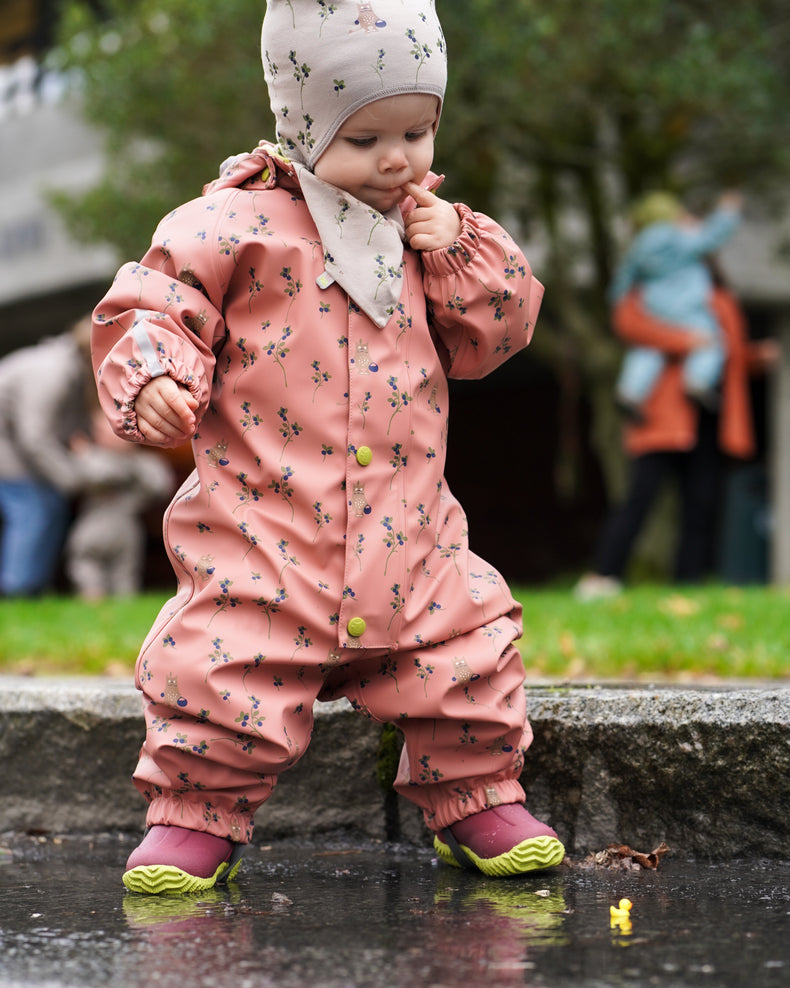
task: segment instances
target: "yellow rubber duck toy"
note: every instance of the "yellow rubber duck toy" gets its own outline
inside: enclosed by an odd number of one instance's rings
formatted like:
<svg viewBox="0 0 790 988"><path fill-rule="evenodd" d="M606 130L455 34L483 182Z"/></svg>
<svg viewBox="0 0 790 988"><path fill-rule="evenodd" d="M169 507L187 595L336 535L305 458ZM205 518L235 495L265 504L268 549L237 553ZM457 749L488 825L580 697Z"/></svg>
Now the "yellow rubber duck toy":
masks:
<svg viewBox="0 0 790 988"><path fill-rule="evenodd" d="M622 898L619 902L619 906L610 906L610 928L619 927L623 933L630 931L632 925L630 917L630 911L632 907L631 901L626 898Z"/></svg>

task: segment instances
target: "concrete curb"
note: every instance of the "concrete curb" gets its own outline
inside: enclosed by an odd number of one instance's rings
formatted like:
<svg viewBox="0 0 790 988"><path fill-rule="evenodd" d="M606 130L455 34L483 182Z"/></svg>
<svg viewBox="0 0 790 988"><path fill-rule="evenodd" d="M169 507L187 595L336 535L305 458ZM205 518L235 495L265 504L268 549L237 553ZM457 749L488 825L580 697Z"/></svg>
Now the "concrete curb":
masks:
<svg viewBox="0 0 790 988"><path fill-rule="evenodd" d="M527 705L535 737L522 778L532 812L552 823L572 854L582 854L618 841L649 851L663 839L678 853L721 859L743 856L790 857L790 687L767 684L694 688L666 686L542 686L527 686ZM110 679L49 679L0 677L0 831L88 833L110 830L138 831L143 825L143 803L129 782L142 736L141 699L130 682ZM283 775L274 798L257 814L256 840L305 834L313 836L347 826L373 837L425 842L426 831L414 806L380 789L375 776L382 727L361 717L342 701L317 705L313 744L300 763Z"/></svg>

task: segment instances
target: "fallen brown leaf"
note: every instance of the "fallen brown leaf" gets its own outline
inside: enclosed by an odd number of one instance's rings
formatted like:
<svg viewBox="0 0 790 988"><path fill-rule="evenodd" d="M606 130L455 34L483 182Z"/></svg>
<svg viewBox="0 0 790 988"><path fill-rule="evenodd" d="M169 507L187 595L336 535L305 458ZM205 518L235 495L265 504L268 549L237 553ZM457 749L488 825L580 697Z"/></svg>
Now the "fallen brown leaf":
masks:
<svg viewBox="0 0 790 988"><path fill-rule="evenodd" d="M616 871L649 870L656 870L664 855L671 850L663 841L659 846L649 853L635 851L627 845L610 844L606 849L589 854L578 862L568 862L570 866L585 870L604 869Z"/></svg>

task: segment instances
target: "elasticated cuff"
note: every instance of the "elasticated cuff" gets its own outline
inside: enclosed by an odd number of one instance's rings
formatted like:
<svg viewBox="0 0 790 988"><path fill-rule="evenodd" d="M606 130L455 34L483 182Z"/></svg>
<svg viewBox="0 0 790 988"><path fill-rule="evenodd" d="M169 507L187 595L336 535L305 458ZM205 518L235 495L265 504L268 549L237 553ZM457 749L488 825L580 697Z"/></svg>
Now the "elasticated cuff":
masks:
<svg viewBox="0 0 790 988"><path fill-rule="evenodd" d="M478 782L472 793L464 792L463 798L459 796L456 786L443 792L434 790L441 790L440 786L430 787L430 792L424 794L434 805L423 809L426 824L431 830L437 833L456 822L497 805L525 802L526 795L517 779L503 780L495 777L490 783Z"/></svg>
<svg viewBox="0 0 790 988"><path fill-rule="evenodd" d="M199 793L181 795L164 794L154 797L149 806L146 818L147 827L156 825L177 826L192 830L208 833L244 844L249 843L252 838L254 822L251 814L243 813L236 808L223 810L214 799L210 803L199 798Z"/></svg>

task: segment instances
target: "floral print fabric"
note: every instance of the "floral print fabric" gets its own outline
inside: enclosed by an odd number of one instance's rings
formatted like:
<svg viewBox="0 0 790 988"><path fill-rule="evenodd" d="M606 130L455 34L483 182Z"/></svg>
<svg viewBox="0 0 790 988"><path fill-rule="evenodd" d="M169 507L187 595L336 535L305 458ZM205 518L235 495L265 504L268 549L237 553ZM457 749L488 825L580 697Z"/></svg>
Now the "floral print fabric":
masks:
<svg viewBox="0 0 790 988"><path fill-rule="evenodd" d="M137 681L146 698L147 733L135 781L151 802L148 823L174 823L249 841L255 810L269 795L279 772L298 760L309 742L314 698L347 695L362 714L399 723L407 738L397 788L422 806L434 830L486 807L524 797L517 780L530 734L525 720L522 664L513 643L520 633L520 612L500 574L469 551L465 514L444 483L449 376L472 378L487 374L529 341L543 292L518 247L496 223L459 205L463 233L451 248L421 255L405 250L401 298L387 326L378 329L334 283L322 288L322 248L292 172L259 148L234 173L237 185L221 183L163 220L144 259L124 266L94 315L94 353L103 406L118 433L139 442L133 402L143 384L165 372L189 388L200 403L193 447L197 467L167 510L164 535L179 587L158 618L138 659Z"/></svg>

